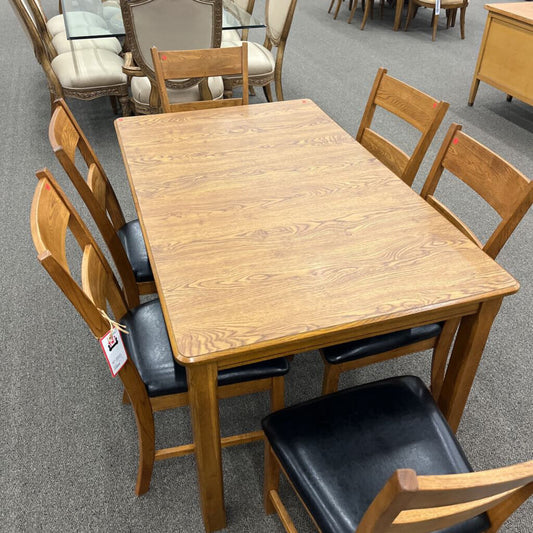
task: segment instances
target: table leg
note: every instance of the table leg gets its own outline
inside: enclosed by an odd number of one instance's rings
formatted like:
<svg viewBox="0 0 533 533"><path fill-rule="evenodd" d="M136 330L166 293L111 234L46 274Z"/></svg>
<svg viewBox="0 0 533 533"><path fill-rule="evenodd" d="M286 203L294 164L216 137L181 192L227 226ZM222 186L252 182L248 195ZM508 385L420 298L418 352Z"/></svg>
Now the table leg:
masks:
<svg viewBox="0 0 533 533"><path fill-rule="evenodd" d="M497 314L501 305L502 298L492 300L481 303L477 313L463 318L460 325L445 376L441 394L438 399L438 404L452 429L455 433L459 425L476 373L493 321Z"/></svg>
<svg viewBox="0 0 533 533"><path fill-rule="evenodd" d="M404 0L397 0L396 3L395 17L393 29L394 31L398 31L400 27L401 21L401 17L404 4Z"/></svg>
<svg viewBox="0 0 533 533"><path fill-rule="evenodd" d="M216 364L187 366L187 373L190 407L194 439L201 507L206 532L216 531L224 528L226 524L223 491L223 485L217 387L217 369Z"/></svg>

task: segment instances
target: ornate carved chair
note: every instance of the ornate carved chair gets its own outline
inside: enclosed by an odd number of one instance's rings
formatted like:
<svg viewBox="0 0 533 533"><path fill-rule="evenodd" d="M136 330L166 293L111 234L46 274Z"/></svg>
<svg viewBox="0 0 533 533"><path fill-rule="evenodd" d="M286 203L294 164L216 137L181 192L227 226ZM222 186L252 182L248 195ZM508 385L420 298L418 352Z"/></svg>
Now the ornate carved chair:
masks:
<svg viewBox="0 0 533 533"><path fill-rule="evenodd" d="M109 323L100 312L109 309L115 319L125 326L129 334L122 336L128 355L125 365L117 372L124 386L124 403L131 403L137 424L139 449L139 464L135 491L138 496L149 490L154 461L194 453L194 445L190 444L156 450L153 412L188 405L187 382L185 368L174 361L159 299L155 299L133 308L129 308L112 270L89 231L48 170L37 172L39 181L34 196L31 213L31 230L39 261L87 323L94 336L101 339L110 329ZM223 370L218 373L219 397L224 398L261 391L270 391L272 411L283 407L284 377L289 367L285 358ZM67 250L66 237L70 230L82 251L81 283L71 274L80 270L78 265L73 265ZM261 431L222 438L222 447L264 439Z"/></svg>
<svg viewBox="0 0 533 533"><path fill-rule="evenodd" d="M54 47L47 33L41 33L32 16L30 9L20 0L9 0L26 33L31 40L36 58L45 73L49 87L51 104L58 98L72 97L83 100L89 100L104 96L118 97L121 104L124 116L129 114L129 104L127 78L122 71L123 59L113 51L96 48L90 48L59 54ZM114 97L110 102L115 103Z"/></svg>
<svg viewBox="0 0 533 533"><path fill-rule="evenodd" d="M258 86L263 87L267 100L272 102L272 94L270 84L274 81L277 101L283 100L283 93L281 80L284 51L292 22L297 0L266 0L265 10L266 26L266 36L263 45L248 40L248 57L249 83L251 87ZM230 91L235 87L242 87L242 78L237 76L225 76L224 81L225 90ZM242 41L223 41L222 47L241 46ZM275 57L272 50L275 46L277 50Z"/></svg>
<svg viewBox="0 0 533 533"><path fill-rule="evenodd" d="M222 27L222 0L124 0L121 4L127 42L132 52L126 54L124 72L131 77L132 103L135 113L141 114L158 113L160 108L157 86L150 48L154 46L161 50L190 50L220 47ZM182 102L201 100L197 79L187 79L167 82L171 102ZM208 85L214 98L222 98L224 89L221 78L211 78Z"/></svg>
<svg viewBox="0 0 533 533"><path fill-rule="evenodd" d="M240 41L238 40L246 41L248 38L248 34L249 30L245 28L241 30L240 34L238 30L234 29L222 30L222 41ZM255 4L255 0L233 0L233 3L251 15Z"/></svg>
<svg viewBox="0 0 533 533"><path fill-rule="evenodd" d="M509 516L533 494L533 461L482 472L474 472L458 442L428 390L418 377L404 376L359 386L322 397L272 413L262 421L267 440L265 461L264 504L267 513L277 512L286 530L295 533L296 529L279 496L278 487L280 468L284 473L321 533L422 533L436 531L443 533L473 533L496 532Z"/></svg>
<svg viewBox="0 0 533 533"><path fill-rule="evenodd" d="M421 192L421 196L491 257L495 258L533 202L533 182L499 156L461 131L461 126L452 123ZM370 364L433 348L431 376L431 386L434 397L439 398L449 351L459 320L450 320L443 323L427 325L321 349L325 365L323 393L332 392L337 389L340 373ZM454 176L476 192L502 219L484 245L472 231L447 207L434 197L434 193L445 169L450 176Z"/></svg>

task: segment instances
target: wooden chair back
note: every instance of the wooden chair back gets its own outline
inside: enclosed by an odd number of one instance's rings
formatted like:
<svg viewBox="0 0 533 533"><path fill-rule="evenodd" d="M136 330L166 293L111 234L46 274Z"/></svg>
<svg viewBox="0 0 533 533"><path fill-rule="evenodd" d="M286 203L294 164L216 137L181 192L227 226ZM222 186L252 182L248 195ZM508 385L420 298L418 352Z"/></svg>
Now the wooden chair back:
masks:
<svg viewBox="0 0 533 533"><path fill-rule="evenodd" d="M114 315L119 319L127 312L128 308L125 299L112 270L91 233L83 221L57 183L50 171L44 169L37 172L38 183L34 195L31 211L31 231L33 240L40 262L87 323L95 337L102 337L109 329L109 324L100 313L99 308L106 311L108 306L105 300L99 299L97 307L84 289L73 277L74 265L70 265L67 256L67 236L70 230L83 253L81 271L83 280L93 277L113 296L109 298ZM92 257L89 270L88 257L89 251Z"/></svg>
<svg viewBox="0 0 533 533"><path fill-rule="evenodd" d="M208 85L208 77L238 74L242 76L243 82L243 87L248 87L248 43L243 42L241 47L217 48L194 50L159 51L156 47L152 47L151 51L160 99L163 112L171 112L241 105L248 105L248 91L244 89L242 98L232 98L217 100L213 100ZM202 100L191 102L170 103L166 84L169 79L201 78L200 85Z"/></svg>
<svg viewBox="0 0 533 533"><path fill-rule="evenodd" d="M386 69L380 67L376 77L355 139L360 143L392 171L410 186L411 186L425 154L449 106L447 102L439 101L420 91L388 75ZM410 156L391 142L370 128L375 111L378 106L402 119L421 132L419 140Z"/></svg>
<svg viewBox="0 0 533 533"><path fill-rule="evenodd" d="M447 528L486 512L491 524L489 532L495 532L516 509L533 494L533 461L487 471L452 475L417 476L415 471L407 469L397 470L388 481L370 505L357 528L355 533L425 533Z"/></svg>
<svg viewBox="0 0 533 533"><path fill-rule="evenodd" d="M454 123L450 127L421 192L421 196L489 255L495 258L533 202L533 182L502 158L480 143L461 131L462 127ZM488 203L501 216L501 221L486 242L482 244L473 232L451 211L445 205L435 198L434 194L444 170L449 171L472 189Z"/></svg>
<svg viewBox="0 0 533 533"><path fill-rule="evenodd" d="M117 232L126 222L121 208L115 193L100 162L80 127L63 99L59 99L54 104L54 108L49 126L49 139L54 153L85 203L99 230L112 256L123 284L127 300L130 307L136 307L139 303L139 291L131 265ZM86 167L83 173L76 161L80 156Z"/></svg>

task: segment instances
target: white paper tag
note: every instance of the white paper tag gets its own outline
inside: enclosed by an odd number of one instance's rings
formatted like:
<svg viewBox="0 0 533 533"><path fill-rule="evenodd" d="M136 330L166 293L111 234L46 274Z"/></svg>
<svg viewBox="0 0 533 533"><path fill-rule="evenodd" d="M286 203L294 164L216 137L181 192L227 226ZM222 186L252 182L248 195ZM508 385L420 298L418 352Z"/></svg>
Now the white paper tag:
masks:
<svg viewBox="0 0 533 533"><path fill-rule="evenodd" d="M440 0L436 0L435 5L435 15L440 15L440 10L441 2Z"/></svg>
<svg viewBox="0 0 533 533"><path fill-rule="evenodd" d="M127 353L120 332L115 328L113 328L101 338L99 340L101 346L111 371L112 375L114 378L127 361Z"/></svg>

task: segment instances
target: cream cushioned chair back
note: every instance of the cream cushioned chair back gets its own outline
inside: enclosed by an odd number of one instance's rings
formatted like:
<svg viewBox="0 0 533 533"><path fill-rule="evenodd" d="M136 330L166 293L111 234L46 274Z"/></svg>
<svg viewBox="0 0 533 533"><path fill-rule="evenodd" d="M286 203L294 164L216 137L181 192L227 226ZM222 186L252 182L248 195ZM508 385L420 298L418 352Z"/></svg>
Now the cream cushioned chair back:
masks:
<svg viewBox="0 0 533 533"><path fill-rule="evenodd" d="M220 46L222 21L222 0L130 0L121 3L126 32L132 51L135 62L144 72L153 74L153 65L150 50L152 46L165 50L181 50L210 48Z"/></svg>
<svg viewBox="0 0 533 533"><path fill-rule="evenodd" d="M274 46L279 46L281 40L284 35L284 31L287 21L291 6L295 0L267 0L266 13L267 35Z"/></svg>

